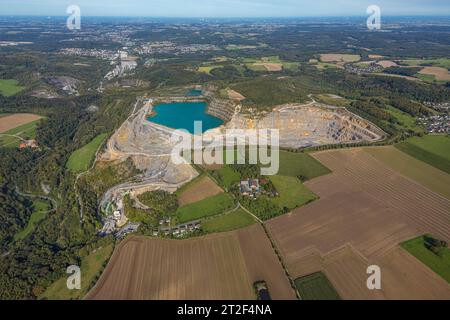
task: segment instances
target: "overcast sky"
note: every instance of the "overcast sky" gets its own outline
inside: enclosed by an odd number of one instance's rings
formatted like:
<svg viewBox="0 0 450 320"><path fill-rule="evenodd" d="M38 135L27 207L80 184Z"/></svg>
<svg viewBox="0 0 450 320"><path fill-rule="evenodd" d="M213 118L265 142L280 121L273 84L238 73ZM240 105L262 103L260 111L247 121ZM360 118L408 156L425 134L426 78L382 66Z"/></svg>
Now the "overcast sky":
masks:
<svg viewBox="0 0 450 320"><path fill-rule="evenodd" d="M270 17L335 16L361 16L366 15L366 10L369 5L379 5L384 15L450 15L450 0L69 0L0 0L0 15L30 15L61 16L66 15L66 8L73 3L80 6L83 15L90 16L137 16L160 17Z"/></svg>

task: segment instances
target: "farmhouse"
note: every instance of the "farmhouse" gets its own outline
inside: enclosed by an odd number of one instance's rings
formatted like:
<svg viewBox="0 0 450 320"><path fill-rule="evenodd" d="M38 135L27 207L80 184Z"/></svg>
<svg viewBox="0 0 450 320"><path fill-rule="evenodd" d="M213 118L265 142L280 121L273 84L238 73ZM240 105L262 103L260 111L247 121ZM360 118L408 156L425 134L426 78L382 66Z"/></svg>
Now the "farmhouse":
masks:
<svg viewBox="0 0 450 320"><path fill-rule="evenodd" d="M38 147L38 145L36 141L37 140L27 140L25 141L21 143L20 142L19 148L22 149L28 148L32 148L34 149Z"/></svg>
<svg viewBox="0 0 450 320"><path fill-rule="evenodd" d="M240 182L240 191L242 195L247 196L254 196L260 193L261 190L259 180L257 179L247 179L249 180L244 180Z"/></svg>

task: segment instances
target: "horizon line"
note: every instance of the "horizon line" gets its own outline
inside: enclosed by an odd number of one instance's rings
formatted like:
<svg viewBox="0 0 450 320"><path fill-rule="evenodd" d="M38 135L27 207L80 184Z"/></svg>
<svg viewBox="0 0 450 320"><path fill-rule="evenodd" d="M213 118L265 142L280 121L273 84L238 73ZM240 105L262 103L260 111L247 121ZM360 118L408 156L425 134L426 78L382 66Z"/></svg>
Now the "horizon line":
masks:
<svg viewBox="0 0 450 320"><path fill-rule="evenodd" d="M297 16L228 16L230 17L222 16L151 16L129 15L82 15L83 17L106 18L149 18L182 19L190 18L193 19L285 19L308 18L367 18L367 15L319 15ZM450 18L450 14L446 13L440 14L384 14L383 17L395 18L396 17L446 17ZM47 15L35 14L0 14L0 17L31 17L54 18L67 18L69 15Z"/></svg>

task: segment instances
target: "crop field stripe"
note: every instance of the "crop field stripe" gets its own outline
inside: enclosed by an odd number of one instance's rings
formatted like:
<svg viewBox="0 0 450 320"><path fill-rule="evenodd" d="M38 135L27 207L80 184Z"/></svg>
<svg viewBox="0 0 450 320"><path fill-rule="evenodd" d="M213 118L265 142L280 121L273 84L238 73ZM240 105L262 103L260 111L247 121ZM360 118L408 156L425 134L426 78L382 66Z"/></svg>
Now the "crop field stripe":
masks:
<svg viewBox="0 0 450 320"><path fill-rule="evenodd" d="M387 183L383 186L376 186L367 182L368 187L369 185L376 188L376 190L387 191L391 196L395 200L401 200L404 198L400 195L395 195L398 193L398 189L396 187L392 186ZM419 217L415 216L416 219L418 219L425 223L434 224L435 228L441 229L439 224L431 222L431 219L427 219L426 217L421 216ZM360 165L362 165L365 172L370 173L370 169L367 165L363 165L362 163L357 163L359 164L354 164L360 169ZM401 212L402 211L408 212L408 210L403 210L403 206L397 205L395 203L389 203ZM428 198L424 194L420 193L415 197L427 202ZM348 176L353 180L357 178L354 174L348 173L344 173L344 175ZM435 213L439 214L440 211L434 208L427 208ZM377 177L376 173L371 173L372 176L369 178L375 178ZM403 205L407 206L413 209L412 205L409 203ZM341 160L336 159L337 162ZM367 183L362 182L363 184Z"/></svg>
<svg viewBox="0 0 450 320"><path fill-rule="evenodd" d="M356 185L360 184L365 186L371 193L376 198L387 202L398 211L418 222L427 229L435 230L446 239L450 239L450 209L450 202L446 199L440 196L416 183L405 178L396 180L396 182L401 184L402 189L413 189L414 184L418 186L421 192L414 192L414 199L418 199L422 201L408 201L407 199L412 197L411 192L397 194L399 190L398 186L391 183L392 177L399 176L389 169L381 169L381 173L386 170L389 178L377 184L372 182L380 179L379 172L376 172L373 163L379 168L379 161L373 158L376 162L367 163L367 161L352 161L353 170L351 170L344 165L336 171L349 179L345 181L355 181ZM346 159L341 156L338 152L327 152L326 157L324 153L316 154L317 158L333 168L333 163L345 163ZM433 221L422 214L417 213L418 210L435 213L441 221ZM433 207L423 204L425 200L428 204L429 200L438 205ZM399 200L402 204L400 206Z"/></svg>
<svg viewBox="0 0 450 320"><path fill-rule="evenodd" d="M389 167L400 174L413 180L433 191L445 197L450 200L450 191L448 187L450 184L450 175L448 175L444 172L428 164L410 156L393 147L384 147L380 148L365 148L364 150L376 158L384 163Z"/></svg>
<svg viewBox="0 0 450 320"><path fill-rule="evenodd" d="M394 146L401 151L419 160L429 164L445 172L450 174L450 161L443 157L436 154L430 152L412 143L406 142Z"/></svg>

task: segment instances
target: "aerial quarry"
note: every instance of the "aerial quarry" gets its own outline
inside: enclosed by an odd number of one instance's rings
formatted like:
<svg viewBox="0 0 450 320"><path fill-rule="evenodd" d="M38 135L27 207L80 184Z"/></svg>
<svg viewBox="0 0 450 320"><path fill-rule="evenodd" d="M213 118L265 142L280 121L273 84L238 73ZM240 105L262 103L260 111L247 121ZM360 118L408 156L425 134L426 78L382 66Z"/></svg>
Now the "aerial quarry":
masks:
<svg viewBox="0 0 450 320"><path fill-rule="evenodd" d="M306 298L299 283L310 277L325 277L331 283L336 296L342 299L450 299L450 285L404 250L399 244L429 233L446 241L450 240L450 200L398 173L386 163L375 158L376 153L390 147L353 148L343 150L331 150L311 153L314 159L329 168L333 172L306 182L305 186L317 196L317 200L266 222L255 218L253 225L231 231L184 239L175 239L156 233L151 237L130 236L120 243L100 279L88 295L89 299L254 299L255 283L263 282L269 289L272 299L287 299ZM171 160L174 129L150 122L154 104L187 101L199 101L203 98L171 97L146 98L138 101L132 114L110 139L105 150L98 155L98 162L115 163L131 159L140 173L132 179L108 190L101 201L102 208L111 204L120 210L121 217L107 217L102 233L113 233L122 228L134 232L139 225L130 228L123 205L124 195L129 195L142 209L150 209L139 201L139 196L150 191L161 190L174 193L201 174L190 163L174 164ZM225 100L213 99L207 112L224 120L224 125L203 133L207 137L219 137L227 134L227 129L280 129L280 147L290 150L313 146L378 142L388 137L383 131L371 123L343 108L321 104L315 101L305 104L291 104L275 107L272 111L253 116L243 112L241 105ZM382 289L373 291L367 289L367 267L374 263L383 269ZM429 172L446 183L448 178L439 171ZM422 170L431 170L426 164ZM430 212L426 218L422 212ZM224 192L216 186L218 193Z"/></svg>
<svg viewBox="0 0 450 320"><path fill-rule="evenodd" d="M203 134L205 142L214 139L216 141L225 140L227 132L235 130L258 129L279 129L280 148L293 148L297 149L314 146L338 144L348 144L364 142L375 142L383 140L386 136L383 131L368 121L354 114L343 108L321 104L314 101L307 104L289 104L276 107L272 112L266 112L252 117L246 114L241 113L241 106L228 100L215 98L211 91L205 90L204 98L210 102L207 112L225 121L224 125L208 131ZM193 101L205 101L198 97L159 97L157 98L142 98L136 103L134 112L108 141L106 150L99 155L99 161L110 162L118 162L132 159L135 167L142 173L132 181L114 187L106 192L101 202L101 206L121 198L123 193L130 192L133 198L142 193L158 190L173 192L198 176L197 172L189 163L175 164L171 158L176 142L173 142L172 135L177 130L148 121L153 112L154 105L158 103ZM236 142L244 144L249 143L246 139L237 137ZM126 217L122 215L120 226L126 221Z"/></svg>

